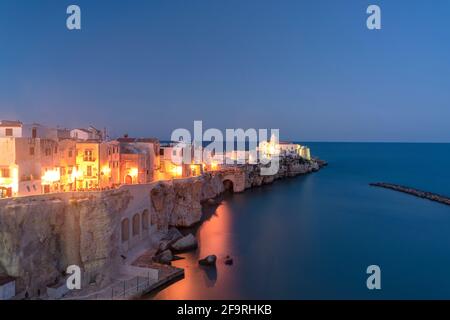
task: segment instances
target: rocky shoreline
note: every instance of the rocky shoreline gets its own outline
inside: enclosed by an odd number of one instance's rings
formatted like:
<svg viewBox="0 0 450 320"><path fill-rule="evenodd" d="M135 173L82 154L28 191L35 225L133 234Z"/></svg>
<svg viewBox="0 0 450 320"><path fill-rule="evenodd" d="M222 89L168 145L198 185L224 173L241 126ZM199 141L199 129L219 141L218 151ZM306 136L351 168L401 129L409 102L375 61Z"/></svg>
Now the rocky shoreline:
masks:
<svg viewBox="0 0 450 320"><path fill-rule="evenodd" d="M370 186L379 187L396 191L412 195L421 198L447 205L450 205L450 198L445 196L412 188L400 185L398 185L390 183L379 182L377 183L371 183L369 184Z"/></svg>

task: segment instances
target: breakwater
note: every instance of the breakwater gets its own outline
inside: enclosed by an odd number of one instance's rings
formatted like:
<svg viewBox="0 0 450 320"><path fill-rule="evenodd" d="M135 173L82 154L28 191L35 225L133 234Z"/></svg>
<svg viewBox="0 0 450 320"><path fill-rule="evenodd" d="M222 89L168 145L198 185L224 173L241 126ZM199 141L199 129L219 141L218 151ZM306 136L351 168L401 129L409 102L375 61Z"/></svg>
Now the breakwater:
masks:
<svg viewBox="0 0 450 320"><path fill-rule="evenodd" d="M421 198L440 203L447 205L450 205L450 198L445 196L429 192L416 189L410 187L389 183L380 182L376 183L370 183L370 186L379 187L396 191L412 195Z"/></svg>

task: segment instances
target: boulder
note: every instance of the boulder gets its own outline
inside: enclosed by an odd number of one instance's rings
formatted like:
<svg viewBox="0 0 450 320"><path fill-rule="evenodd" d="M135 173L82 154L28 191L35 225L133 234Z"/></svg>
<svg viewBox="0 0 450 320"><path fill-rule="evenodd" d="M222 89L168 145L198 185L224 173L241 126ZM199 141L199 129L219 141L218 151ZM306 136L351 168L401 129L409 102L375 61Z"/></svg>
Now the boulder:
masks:
<svg viewBox="0 0 450 320"><path fill-rule="evenodd" d="M158 253L160 253L170 248L171 245L175 242L183 237L183 236L178 229L174 228L170 228L166 234L161 238L158 249Z"/></svg>
<svg viewBox="0 0 450 320"><path fill-rule="evenodd" d="M203 259L199 260L199 264L205 266L214 266L216 265L216 261L217 259L216 255L209 255Z"/></svg>
<svg viewBox="0 0 450 320"><path fill-rule="evenodd" d="M224 262L226 265L233 265L233 259L229 256L227 255Z"/></svg>
<svg viewBox="0 0 450 320"><path fill-rule="evenodd" d="M196 249L198 245L197 241L193 234L188 234L188 235L178 240L171 245L172 249L178 252L182 251L186 251Z"/></svg>

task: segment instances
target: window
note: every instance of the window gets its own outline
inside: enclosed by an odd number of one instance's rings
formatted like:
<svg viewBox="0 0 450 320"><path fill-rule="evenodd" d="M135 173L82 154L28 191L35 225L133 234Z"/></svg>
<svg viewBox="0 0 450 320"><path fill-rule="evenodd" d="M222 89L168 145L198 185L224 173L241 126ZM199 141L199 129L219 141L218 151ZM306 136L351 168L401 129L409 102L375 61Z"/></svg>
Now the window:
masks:
<svg viewBox="0 0 450 320"><path fill-rule="evenodd" d="M1 176L4 178L10 178L10 172L9 168L2 168L1 171Z"/></svg>
<svg viewBox="0 0 450 320"><path fill-rule="evenodd" d="M71 158L73 157L73 152L71 148L68 153L68 157Z"/></svg>
<svg viewBox="0 0 450 320"><path fill-rule="evenodd" d="M51 154L51 148L46 148L45 151L45 156L50 156Z"/></svg>
<svg viewBox="0 0 450 320"><path fill-rule="evenodd" d="M161 148L160 151L159 155L160 153L160 156L164 156L164 149Z"/></svg>
<svg viewBox="0 0 450 320"><path fill-rule="evenodd" d="M5 131L5 136L13 136L13 129L11 128L6 128Z"/></svg>
<svg viewBox="0 0 450 320"><path fill-rule="evenodd" d="M88 177L92 176L92 166L87 166L87 176L90 176Z"/></svg>
<svg viewBox="0 0 450 320"><path fill-rule="evenodd" d="M94 161L93 156L93 151L91 150L85 150L84 153L84 161Z"/></svg>
<svg viewBox="0 0 450 320"><path fill-rule="evenodd" d="M30 156L33 156L35 154L35 150L34 147L30 147L29 152Z"/></svg>
<svg viewBox="0 0 450 320"><path fill-rule="evenodd" d="M37 136L37 128L32 128L32 138L36 138Z"/></svg>

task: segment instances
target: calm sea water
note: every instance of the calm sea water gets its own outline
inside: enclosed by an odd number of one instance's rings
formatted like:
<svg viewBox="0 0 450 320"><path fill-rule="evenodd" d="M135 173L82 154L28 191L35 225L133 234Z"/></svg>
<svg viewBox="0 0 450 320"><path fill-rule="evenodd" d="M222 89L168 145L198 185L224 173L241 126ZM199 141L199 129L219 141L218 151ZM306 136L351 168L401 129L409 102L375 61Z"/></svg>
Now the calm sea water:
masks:
<svg viewBox="0 0 450 320"><path fill-rule="evenodd" d="M227 198L197 231L200 244L198 251L183 255L185 260L176 261L174 265L185 268L186 275L184 279L157 294L156 299L331 299L450 298L450 207L392 191L370 187L367 183L381 181L402 184L450 196L450 144L378 144L310 143L313 153L329 162L329 166L318 173L280 181ZM381 291L369 291L366 287L366 267L374 263L381 267ZM220 257L215 271L198 266L198 259L210 254ZM234 258L234 266L224 266L223 259L228 254Z"/></svg>

